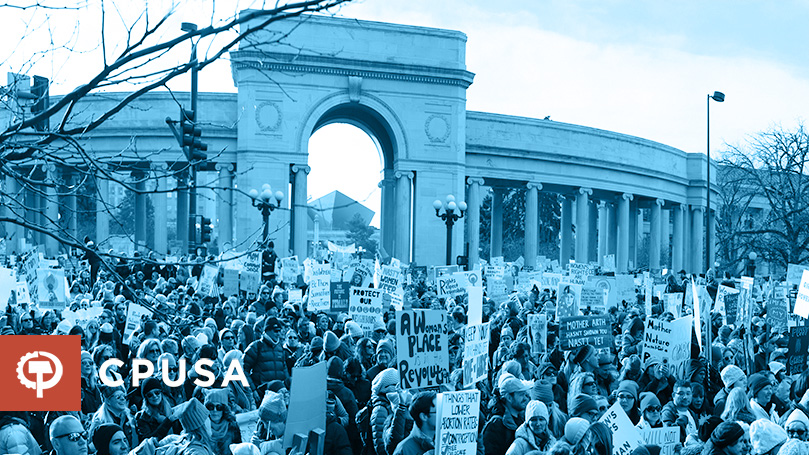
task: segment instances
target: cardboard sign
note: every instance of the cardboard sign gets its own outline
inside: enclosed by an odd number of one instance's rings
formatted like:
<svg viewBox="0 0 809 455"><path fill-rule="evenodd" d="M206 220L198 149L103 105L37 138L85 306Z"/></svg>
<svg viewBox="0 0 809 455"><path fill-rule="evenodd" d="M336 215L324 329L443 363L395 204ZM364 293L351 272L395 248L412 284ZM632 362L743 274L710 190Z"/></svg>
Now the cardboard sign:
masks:
<svg viewBox="0 0 809 455"><path fill-rule="evenodd" d="M63 309L67 303L67 298L65 282L64 270L60 269L37 269L38 305L40 309Z"/></svg>
<svg viewBox="0 0 809 455"><path fill-rule="evenodd" d="M227 297L238 295L239 289L239 270L231 268L225 268L223 271L223 294Z"/></svg>
<svg viewBox="0 0 809 455"><path fill-rule="evenodd" d="M434 450L434 455L477 455L477 443L480 409L480 390L465 391L439 393L436 398L436 427Z"/></svg>
<svg viewBox="0 0 809 455"><path fill-rule="evenodd" d="M809 353L809 327L804 326L802 327L794 327L790 329L789 334L788 351L786 367L787 367L787 374L790 375L801 373L804 369L807 359L807 353Z"/></svg>
<svg viewBox="0 0 809 455"><path fill-rule="evenodd" d="M650 318L645 323L642 360L644 366L654 363L667 363L676 367L690 357L690 350L692 323L692 316L688 315L670 322Z"/></svg>
<svg viewBox="0 0 809 455"><path fill-rule="evenodd" d="M466 292L464 287L461 286L456 277L456 273L451 275L445 275L437 277L437 294L439 298L455 297L456 296L462 295Z"/></svg>
<svg viewBox="0 0 809 455"><path fill-rule="evenodd" d="M350 286L348 282L331 282L330 287L330 311L333 313L348 313L349 309L349 298Z"/></svg>
<svg viewBox="0 0 809 455"><path fill-rule="evenodd" d="M544 312L539 314L529 314L527 318L528 328L529 326L528 338L528 342L531 347L531 353L538 358L546 352L547 348L547 316Z"/></svg>
<svg viewBox="0 0 809 455"><path fill-rule="evenodd" d="M804 270L802 276L799 288L793 313L798 315L805 319L809 318L809 270Z"/></svg>
<svg viewBox="0 0 809 455"><path fill-rule="evenodd" d="M152 314L152 311L136 303L129 303L128 307L123 339L126 344L129 344L130 339L135 330L139 327L143 316Z"/></svg>
<svg viewBox="0 0 809 455"><path fill-rule="evenodd" d="M663 295L663 299L664 311L672 313L676 318L680 317L682 312L682 304L684 293L667 293Z"/></svg>
<svg viewBox="0 0 809 455"><path fill-rule="evenodd" d="M325 429L326 421L326 383L327 373L326 362L320 362L312 366L293 368L292 373L289 405L283 442L284 449L292 446L294 434L300 433L308 435L310 430L317 428Z"/></svg>
<svg viewBox="0 0 809 455"><path fill-rule="evenodd" d="M349 299L349 315L351 319L358 323L368 336L378 327L385 327L383 319L383 303L382 292L376 289L351 287Z"/></svg>
<svg viewBox="0 0 809 455"><path fill-rule="evenodd" d="M561 319L560 328L560 345L562 350L572 350L577 349L587 344L590 344L597 348L607 348L611 346L612 342L612 334L610 326L606 316L600 315L596 316L582 316L565 318Z"/></svg>
<svg viewBox="0 0 809 455"><path fill-rule="evenodd" d="M604 414L599 420L607 426L611 431L613 438L613 455L628 455L636 448L644 444L643 440L638 429L633 424L621 407L619 402L616 401ZM676 427L678 432L680 427Z"/></svg>
<svg viewBox="0 0 809 455"><path fill-rule="evenodd" d="M656 445L661 447L660 455L675 455L675 449L680 443L680 430L678 426L673 427L651 428L640 429L640 433L645 445Z"/></svg>
<svg viewBox="0 0 809 455"><path fill-rule="evenodd" d="M449 359L447 329L447 315L445 311L439 310L409 310L396 312L397 368L400 375L400 385L402 389L409 389L431 387L436 387L449 381Z"/></svg>
<svg viewBox="0 0 809 455"><path fill-rule="evenodd" d="M489 368L488 362L489 356L490 324L486 323L474 325L468 325L464 331L465 340L463 362L463 382L464 386L470 386L487 377Z"/></svg>
<svg viewBox="0 0 809 455"><path fill-rule="evenodd" d="M562 282L559 285L557 293L557 299L556 320L578 316L580 315L580 303L582 286L577 284Z"/></svg>

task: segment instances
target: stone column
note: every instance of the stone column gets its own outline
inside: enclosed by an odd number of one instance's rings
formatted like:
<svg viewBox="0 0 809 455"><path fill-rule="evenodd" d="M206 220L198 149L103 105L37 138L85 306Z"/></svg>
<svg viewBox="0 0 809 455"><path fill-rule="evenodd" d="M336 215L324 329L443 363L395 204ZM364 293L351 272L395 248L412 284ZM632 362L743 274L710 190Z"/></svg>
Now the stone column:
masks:
<svg viewBox="0 0 809 455"><path fill-rule="evenodd" d="M492 196L491 215L490 228L491 226L490 243L490 257L498 257L503 255L502 251L503 233L503 201L504 197L502 188L492 187L493 194Z"/></svg>
<svg viewBox="0 0 809 455"><path fill-rule="evenodd" d="M665 256L667 257L666 261L660 261L665 263L660 265L671 268L670 243L670 235L671 231L670 220L671 209L663 209L661 213L661 250L662 248L661 258Z"/></svg>
<svg viewBox="0 0 809 455"><path fill-rule="evenodd" d="M215 167L219 174L219 187L216 191L218 225L218 246L220 253L225 251L233 246L233 173L235 169L234 163L218 162Z"/></svg>
<svg viewBox="0 0 809 455"><path fill-rule="evenodd" d="M616 269L617 272L626 272L628 268L630 232L630 202L633 198L633 194L623 193L618 200L618 233L617 238Z"/></svg>
<svg viewBox="0 0 809 455"><path fill-rule="evenodd" d="M135 227L134 238L136 247L136 251L143 251L147 244L147 218L148 214L147 209L146 181L146 177L143 171L136 171L131 174L134 180L134 186L136 191L135 196L135 211L134 215L135 221Z"/></svg>
<svg viewBox="0 0 809 455"><path fill-rule="evenodd" d="M561 198L561 209L560 232L560 267L565 268L569 262L571 256L572 242L572 202L570 197L562 195Z"/></svg>
<svg viewBox="0 0 809 455"><path fill-rule="evenodd" d="M661 199L655 199L652 203L650 215L650 230L649 253L649 270L656 271L660 269L661 235L661 212L664 201Z"/></svg>
<svg viewBox="0 0 809 455"><path fill-rule="evenodd" d="M414 173L410 171L397 171L394 175L397 183L396 194L396 240L394 246L394 256L401 261L408 263L410 262L410 253L411 203L412 180L414 177Z"/></svg>
<svg viewBox="0 0 809 455"><path fill-rule="evenodd" d="M600 266L604 266L604 256L607 255L608 235L608 210L607 205L604 201L600 201L597 206L598 212L598 246L597 251L598 256L597 261Z"/></svg>
<svg viewBox="0 0 809 455"><path fill-rule="evenodd" d="M683 213L683 268L689 273L695 272L692 268L693 262L691 258L692 252L692 231L691 210L690 206L685 205Z"/></svg>
<svg viewBox="0 0 809 455"><path fill-rule="evenodd" d="M576 246L575 257L577 263L587 263L589 259L590 216L589 203L589 197L592 193L591 189L582 187L577 190L576 197L577 214L576 229Z"/></svg>
<svg viewBox="0 0 809 455"><path fill-rule="evenodd" d="M524 253L525 265L532 269L536 268L536 263L538 248L538 193L542 186L541 184L533 182L528 182L525 200L525 222L524 230L525 234L524 247Z"/></svg>
<svg viewBox="0 0 809 455"><path fill-rule="evenodd" d="M710 234L710 242L707 246L708 250L707 251L709 264L712 269L716 261L716 210L711 210L708 214L708 224L707 228Z"/></svg>
<svg viewBox="0 0 809 455"><path fill-rule="evenodd" d="M704 259L703 255L704 235L704 208L698 206L692 208L692 242L692 261L691 259L693 273L699 273L704 272Z"/></svg>
<svg viewBox="0 0 809 455"><path fill-rule="evenodd" d="M617 255L617 250L618 220L616 203L610 202L606 203L607 223L607 254Z"/></svg>
<svg viewBox="0 0 809 455"><path fill-rule="evenodd" d="M684 268L683 260L684 230L684 205L681 204L674 207L672 210L673 225L672 242L671 265L673 272L678 272Z"/></svg>
<svg viewBox="0 0 809 455"><path fill-rule="evenodd" d="M306 258L308 255L308 227L307 176L311 169L308 165L292 165L291 168L293 175L293 211L292 215L293 249L294 254L301 258Z"/></svg>
<svg viewBox="0 0 809 455"><path fill-rule="evenodd" d="M637 268L637 258L639 230L638 227L638 199L633 199L629 204L628 245L628 268L630 263L633 268Z"/></svg>
<svg viewBox="0 0 809 455"><path fill-rule="evenodd" d="M66 179L66 193L67 219L66 228L71 238L75 239L80 243L82 239L78 239L78 227L77 198L77 194L79 191L78 185L81 181L75 173L71 173Z"/></svg>
<svg viewBox="0 0 809 455"><path fill-rule="evenodd" d="M109 238L109 231L110 213L111 207L109 207L109 180L103 177L96 178L96 236L95 241L96 245L100 245Z"/></svg>
<svg viewBox="0 0 809 455"><path fill-rule="evenodd" d="M167 166L162 163L152 163L152 170L154 174L156 182L155 193L151 195L151 199L154 211L154 235L153 248L156 253L160 255L166 255L168 252L168 218L167 209L168 205L167 196L168 187L167 178Z"/></svg>
<svg viewBox="0 0 809 455"><path fill-rule="evenodd" d="M472 270L479 264L480 258L480 216L481 194L481 187L484 182L484 178L474 177L470 177L466 180L468 185L466 222L467 226L467 237L469 244L469 269Z"/></svg>
<svg viewBox="0 0 809 455"><path fill-rule="evenodd" d="M395 200L395 181L390 170L385 169L383 178L378 185L381 190L380 237L380 243L382 248L389 254L393 253L394 235L396 223L394 214Z"/></svg>

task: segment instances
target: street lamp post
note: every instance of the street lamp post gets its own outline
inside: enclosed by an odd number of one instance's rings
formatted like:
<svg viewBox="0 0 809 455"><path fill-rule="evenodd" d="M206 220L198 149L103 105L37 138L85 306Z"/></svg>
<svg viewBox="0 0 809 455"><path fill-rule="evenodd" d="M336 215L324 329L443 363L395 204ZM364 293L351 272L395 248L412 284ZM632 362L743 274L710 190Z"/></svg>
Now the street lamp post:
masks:
<svg viewBox="0 0 809 455"><path fill-rule="evenodd" d="M723 102L725 98L724 92L715 91L713 95L709 94L707 96L707 154L706 187L706 206L705 221L706 232L705 234L706 242L705 246L706 256L705 262L706 266L706 274L711 265L710 257L711 247L711 236L710 213L711 207L710 172L711 163L710 152L710 103L711 99L717 102Z"/></svg>
<svg viewBox="0 0 809 455"><path fill-rule="evenodd" d="M446 224L447 230L446 261L446 265L452 265L452 228L456 221L462 219L467 208L467 204L462 201L456 204L454 195L448 194L444 203L438 199L433 202L433 207L436 212L436 216L443 220Z"/></svg>
<svg viewBox="0 0 809 455"><path fill-rule="evenodd" d="M271 186L268 184L263 184L261 193L255 189L250 190L249 195L252 200L252 205L260 211L263 217L263 228L262 245L266 245L269 239L269 217L271 212L280 207L280 203L284 196L281 191L272 192Z"/></svg>
<svg viewBox="0 0 809 455"><path fill-rule="evenodd" d="M753 251L748 254L748 262L747 266L746 275L750 277L754 277L755 275L756 264L755 262L757 258L757 253Z"/></svg>

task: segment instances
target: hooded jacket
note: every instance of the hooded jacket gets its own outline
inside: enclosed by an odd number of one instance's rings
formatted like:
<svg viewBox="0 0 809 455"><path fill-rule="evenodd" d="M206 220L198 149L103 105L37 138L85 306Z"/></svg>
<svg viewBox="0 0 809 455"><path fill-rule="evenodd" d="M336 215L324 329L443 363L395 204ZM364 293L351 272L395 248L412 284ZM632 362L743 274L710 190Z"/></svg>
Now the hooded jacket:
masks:
<svg viewBox="0 0 809 455"><path fill-rule="evenodd" d="M511 445L507 450L506 455L524 455L531 451L546 452L555 444L556 440L550 433L546 433L548 438L543 440L538 440L532 431L528 427L527 422L520 425L515 432L515 438Z"/></svg>

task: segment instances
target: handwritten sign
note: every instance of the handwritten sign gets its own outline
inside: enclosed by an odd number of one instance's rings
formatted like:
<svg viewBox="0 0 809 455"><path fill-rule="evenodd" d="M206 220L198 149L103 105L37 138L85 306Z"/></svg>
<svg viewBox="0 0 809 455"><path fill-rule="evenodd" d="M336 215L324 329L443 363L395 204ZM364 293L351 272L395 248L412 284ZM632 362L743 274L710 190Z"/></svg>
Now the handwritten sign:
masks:
<svg viewBox="0 0 809 455"><path fill-rule="evenodd" d="M285 283L289 283L293 284L297 282L297 278L300 273L300 266L297 256L292 256L281 259L282 277L282 281Z"/></svg>
<svg viewBox="0 0 809 455"><path fill-rule="evenodd" d="M152 311L136 303L129 303L127 310L127 314L124 331L123 338L126 344L129 344L130 339L135 330L139 327L143 316L152 314Z"/></svg>
<svg viewBox="0 0 809 455"><path fill-rule="evenodd" d="M463 364L463 378L465 386L470 386L487 377L489 368L488 364L488 360L490 333L490 326L488 322L481 324L467 326L464 332L465 338Z"/></svg>
<svg viewBox="0 0 809 455"><path fill-rule="evenodd" d="M787 375L802 373L807 360L807 354L809 351L809 327L803 326L801 327L794 327L790 329L789 334L787 365Z"/></svg>
<svg viewBox="0 0 809 455"><path fill-rule="evenodd" d="M447 326L447 315L445 311L439 310L409 310L396 312L397 344L397 360L401 389L407 389L433 387L446 383L449 379L449 364Z"/></svg>
<svg viewBox="0 0 809 455"><path fill-rule="evenodd" d="M475 390L467 391L447 392L438 394L436 398L436 412L437 416L434 454L439 455L475 455L477 451L477 443L480 403L480 390Z"/></svg>
<svg viewBox="0 0 809 455"><path fill-rule="evenodd" d="M215 284L218 273L218 267L207 264L203 268L199 281L197 283L196 290L202 297L215 295Z"/></svg>
<svg viewBox="0 0 809 455"><path fill-rule="evenodd" d="M612 334L610 326L606 316L598 315L600 316L582 316L565 318L561 319L560 328L560 344L562 350L572 350L577 349L587 344L590 344L597 348L606 348L611 346L612 342Z"/></svg>
<svg viewBox="0 0 809 455"><path fill-rule="evenodd" d="M261 283L261 252L251 252L243 258L243 269L240 275L240 288L248 293L256 293Z"/></svg>
<svg viewBox="0 0 809 455"><path fill-rule="evenodd" d="M676 366L689 358L692 327L692 317L691 315L668 322L658 319L648 319L645 324L643 347L643 364L648 365L652 363L668 363Z"/></svg>
<svg viewBox="0 0 809 455"><path fill-rule="evenodd" d="M805 319L809 318L809 270L804 270L800 284L793 313L798 315Z"/></svg>
<svg viewBox="0 0 809 455"><path fill-rule="evenodd" d="M628 455L636 448L645 443L639 431L633 424L625 412L621 407L619 402L616 401L604 414L598 421L606 425L611 431L613 438L613 455Z"/></svg>
<svg viewBox="0 0 809 455"><path fill-rule="evenodd" d="M649 428L641 429L640 433L645 445L656 445L661 447L660 455L675 455L675 448L679 445L680 441L679 427L675 426L676 427Z"/></svg>
<svg viewBox="0 0 809 455"><path fill-rule="evenodd" d="M531 351L532 355L539 356L543 355L546 351L547 345L547 316L544 312L539 314L529 314L527 320L529 329L528 338L528 342L531 347Z"/></svg>
<svg viewBox="0 0 809 455"><path fill-rule="evenodd" d="M238 295L239 289L239 270L232 268L224 268L223 271L223 294L227 297Z"/></svg>
<svg viewBox="0 0 809 455"><path fill-rule="evenodd" d="M66 305L67 301L65 279L64 270L60 269L37 269L38 305L40 309L63 309Z"/></svg>
<svg viewBox="0 0 809 455"><path fill-rule="evenodd" d="M376 289L351 287L349 299L349 316L363 329L366 334L370 334L378 327L384 327L382 304L383 306L382 292Z"/></svg>
<svg viewBox="0 0 809 455"><path fill-rule="evenodd" d="M787 271L786 280L789 287L797 286L801 283L804 271L809 271L809 266L805 265L792 264L788 264Z"/></svg>
<svg viewBox="0 0 809 455"><path fill-rule="evenodd" d="M787 290L786 286L777 285L773 290L771 298L767 301L767 310L766 315L767 323L774 329L780 332L782 331L786 331L788 327L788 307L789 303Z"/></svg>
<svg viewBox="0 0 809 455"><path fill-rule="evenodd" d="M462 295L466 292L464 287L461 286L462 283L458 281L456 274L446 275L437 277L437 294L439 298L456 297L454 296Z"/></svg>
<svg viewBox="0 0 809 455"><path fill-rule="evenodd" d="M313 312L324 311L330 311L331 286L330 265L324 264L312 263L310 266L311 274L308 291L308 309Z"/></svg>

